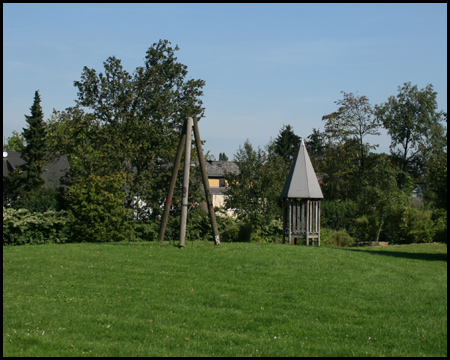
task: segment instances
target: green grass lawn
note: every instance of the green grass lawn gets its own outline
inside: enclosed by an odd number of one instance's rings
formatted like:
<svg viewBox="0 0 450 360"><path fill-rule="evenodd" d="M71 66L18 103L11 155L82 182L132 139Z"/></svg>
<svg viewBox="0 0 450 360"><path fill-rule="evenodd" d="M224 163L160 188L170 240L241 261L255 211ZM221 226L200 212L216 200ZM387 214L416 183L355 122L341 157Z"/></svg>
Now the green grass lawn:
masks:
<svg viewBox="0 0 450 360"><path fill-rule="evenodd" d="M392 246L380 248L339 249L268 244L223 243L219 246L203 242L190 242L183 250L169 244L143 243L72 244L3 247L3 356L278 356L447 356L447 246L438 244Z"/></svg>

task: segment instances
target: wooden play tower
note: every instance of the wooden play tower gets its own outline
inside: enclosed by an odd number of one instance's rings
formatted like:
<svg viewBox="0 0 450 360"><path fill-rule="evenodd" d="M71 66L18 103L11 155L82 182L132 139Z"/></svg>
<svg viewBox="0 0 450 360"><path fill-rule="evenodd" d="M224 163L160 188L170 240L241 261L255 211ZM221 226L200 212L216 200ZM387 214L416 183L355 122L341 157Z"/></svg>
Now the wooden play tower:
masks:
<svg viewBox="0 0 450 360"><path fill-rule="evenodd" d="M302 138L298 153L297 153L281 194L283 205L283 244L287 236L289 244L295 244L297 238L305 238L307 246L311 243L313 246L315 239L320 247L320 201L323 197L323 195L305 145Z"/></svg>

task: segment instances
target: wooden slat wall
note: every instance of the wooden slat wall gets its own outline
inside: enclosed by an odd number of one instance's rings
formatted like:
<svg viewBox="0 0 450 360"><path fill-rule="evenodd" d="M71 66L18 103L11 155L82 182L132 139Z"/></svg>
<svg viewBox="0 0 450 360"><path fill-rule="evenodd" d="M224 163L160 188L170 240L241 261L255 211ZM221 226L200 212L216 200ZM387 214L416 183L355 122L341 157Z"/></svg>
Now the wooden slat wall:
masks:
<svg viewBox="0 0 450 360"><path fill-rule="evenodd" d="M306 238L308 245L310 240L318 239L318 245L320 245L320 200L297 200L289 199L283 210L283 241L284 243L284 238L287 234L290 244L291 242L291 238L300 238L298 237Z"/></svg>

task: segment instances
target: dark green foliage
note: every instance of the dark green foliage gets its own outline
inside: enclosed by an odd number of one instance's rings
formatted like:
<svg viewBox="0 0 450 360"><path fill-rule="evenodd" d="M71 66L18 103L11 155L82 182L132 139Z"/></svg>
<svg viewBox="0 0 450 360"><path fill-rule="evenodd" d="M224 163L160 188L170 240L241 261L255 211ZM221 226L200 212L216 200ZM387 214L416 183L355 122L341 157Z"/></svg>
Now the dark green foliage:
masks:
<svg viewBox="0 0 450 360"><path fill-rule="evenodd" d="M33 106L30 108L31 112L31 116L25 115L28 126L22 130L26 144L21 153L21 157L26 161L21 167L23 174L21 185L21 192L25 193L40 187L44 184L44 180L42 177L42 168L45 163L46 150L45 131L45 125L43 119L43 114L40 102L41 101L38 90L36 91Z"/></svg>
<svg viewBox="0 0 450 360"><path fill-rule="evenodd" d="M233 208L238 219L253 226L253 229L259 229L263 231L263 228L272 221L281 218L281 203L280 194L286 178L288 171L286 164L280 156L272 153L272 144L267 147L269 151L265 152L259 148L254 150L248 139L235 155L235 160L240 170L240 174L226 174L225 177L229 185L225 205L226 208Z"/></svg>
<svg viewBox="0 0 450 360"><path fill-rule="evenodd" d="M307 138L306 145L308 153L314 169L317 173L321 173L323 170L323 163L326 157L326 143L325 141L326 137L326 133L321 132L317 129L313 128L312 133Z"/></svg>
<svg viewBox="0 0 450 360"><path fill-rule="evenodd" d="M161 213L171 174L171 164L174 159L182 125L187 116L196 117L199 121L204 115L201 98L204 80L188 78L187 66L177 61L178 46L172 47L169 41L161 40L148 48L144 61L144 66L136 68L133 73L126 72L118 58L110 57L104 63L104 72L98 72L94 69L84 67L80 80L73 83L78 90L77 105L62 112L55 112L49 122L48 131L49 143L53 151L67 154L71 163L73 178L80 180L91 175L110 176L119 173L126 174L127 195L126 207L138 198L153 208L151 217L156 219ZM190 189L190 197L196 200L195 195L198 195L198 184L194 183ZM143 214L138 209L138 217L142 218ZM173 197L178 197L178 187ZM194 169L192 179L197 176ZM196 152L192 154L195 161Z"/></svg>
<svg viewBox="0 0 450 360"><path fill-rule="evenodd" d="M129 222L133 229L134 236L129 241L156 241L158 238L160 223L154 220L130 220Z"/></svg>
<svg viewBox="0 0 450 360"><path fill-rule="evenodd" d="M322 200L321 203L321 227L336 230L344 229L350 233L350 234L354 234L355 230L355 226L354 219L359 215L357 202L351 200L337 201L332 201Z"/></svg>
<svg viewBox="0 0 450 360"><path fill-rule="evenodd" d="M33 213L26 209L7 209L3 208L3 245L17 245L32 244L34 245L48 243L63 243L68 241L68 217L66 212L62 211L61 212L50 210L43 212L37 212Z"/></svg>
<svg viewBox="0 0 450 360"><path fill-rule="evenodd" d="M32 190L31 192L25 194L13 203L12 207L16 209L20 209L21 208L29 210L31 212L44 212L50 210L59 211L63 209L63 194L61 189L52 189L43 187Z"/></svg>
<svg viewBox="0 0 450 360"><path fill-rule="evenodd" d="M280 132L273 145L273 152L277 155L284 159L286 163L291 164L299 149L300 143L301 138L293 132L293 128L289 125L285 125L287 126L283 126Z"/></svg>
<svg viewBox="0 0 450 360"><path fill-rule="evenodd" d="M172 48L167 40L161 40L148 48L144 61L144 66L136 68L132 75L122 68L121 60L111 57L104 62L104 73L85 67L80 80L74 83L78 90L77 107L62 114L54 127L54 132L57 146L69 149L79 159L76 165L80 177L90 174L107 175L125 171L129 202L136 196L154 207L153 216L159 215L160 207L163 203L170 177L170 169L167 164L173 162L182 125L187 116L202 119L204 111L200 98L203 94L204 80L187 79L187 66L178 62L174 52L179 50L178 46ZM68 138L67 133L75 135ZM86 108L86 114L80 107ZM63 129L58 131L60 125Z"/></svg>
<svg viewBox="0 0 450 360"><path fill-rule="evenodd" d="M219 161L228 161L228 156L224 153L219 153Z"/></svg>
<svg viewBox="0 0 450 360"><path fill-rule="evenodd" d="M434 227L435 231L433 241L438 242L447 243L447 211L442 209L438 209L440 210L435 210L432 215L432 219L434 224Z"/></svg>
<svg viewBox="0 0 450 360"><path fill-rule="evenodd" d="M191 208L188 212L186 232L186 241L205 240L213 240L212 228L209 220L209 216L200 205L195 208Z"/></svg>
<svg viewBox="0 0 450 360"><path fill-rule="evenodd" d="M71 235L73 241L84 242L102 242L127 240L133 237L133 230L128 221L129 216L129 212L124 206L125 197L123 189L124 183L124 179L123 175L119 175L103 176L103 177L91 175L82 181L78 181L73 185L69 187L67 196Z"/></svg>
<svg viewBox="0 0 450 360"><path fill-rule="evenodd" d="M18 134L11 145L21 152L21 156L25 163L19 167L13 172L9 174L8 179L4 179L3 183L4 189L4 194L9 202L13 202L20 197L24 197L29 193L41 187L45 182L42 176L43 171L43 167L46 161L45 157L47 152L46 143L46 131L43 119L43 114L40 102L41 101L38 90L36 91L33 106L30 108L31 112L31 116L25 115L28 126L23 129L23 139ZM23 147L21 140L26 140L26 145Z"/></svg>
<svg viewBox="0 0 450 360"><path fill-rule="evenodd" d="M402 191L398 191L396 179L398 175L398 170L394 167L386 154L371 154L367 173L362 180L362 188L357 197L358 205L358 217L355 221L357 225L357 236L360 241L379 241L386 224L389 220L390 212L393 207L397 205L399 197L404 200L406 204L410 204L410 200L412 189L411 187L406 188Z"/></svg>
<svg viewBox="0 0 450 360"><path fill-rule="evenodd" d="M239 241L239 236L240 230L239 221L232 217L224 215L226 216L217 216L216 218L221 241L226 242L235 242Z"/></svg>
<svg viewBox="0 0 450 360"><path fill-rule="evenodd" d="M331 114L323 116L322 120L326 121L325 127L325 131L330 139L339 143L344 143L350 141L355 145L355 157L357 170L355 175L360 178L363 174L365 170L365 160L369 150L378 146L376 145L371 145L363 140L368 135L380 135L378 130L379 126L378 120L372 117L372 108L367 97L355 95L352 93L346 93L342 91L343 99L335 102L340 107L337 111Z"/></svg>
<svg viewBox="0 0 450 360"><path fill-rule="evenodd" d="M433 130L433 134L431 138L429 149L427 151L426 161L427 177L427 183L424 196L428 202L432 203L433 207L440 209L447 209L447 133L447 129L442 126L435 126ZM447 113L443 113L443 118L447 123Z"/></svg>
<svg viewBox="0 0 450 360"><path fill-rule="evenodd" d="M326 144L324 161L321 164L321 172L324 174L322 190L325 199L339 201L347 199L355 200L361 187L361 182L358 174L358 168L355 160L357 149L357 144L354 139L347 139L341 144L328 140Z"/></svg>

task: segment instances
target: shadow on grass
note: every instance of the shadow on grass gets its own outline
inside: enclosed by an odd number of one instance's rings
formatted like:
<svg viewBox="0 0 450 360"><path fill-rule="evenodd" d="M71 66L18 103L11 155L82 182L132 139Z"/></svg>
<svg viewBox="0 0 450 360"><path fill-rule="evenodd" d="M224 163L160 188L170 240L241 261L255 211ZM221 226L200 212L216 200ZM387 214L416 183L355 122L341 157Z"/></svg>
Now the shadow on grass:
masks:
<svg viewBox="0 0 450 360"><path fill-rule="evenodd" d="M369 253L373 255L382 255L403 258L418 260L437 261L447 261L447 254L445 253L440 254L432 253L416 253L396 251L382 250L369 250L343 249L341 250L351 251L364 252Z"/></svg>
<svg viewBox="0 0 450 360"><path fill-rule="evenodd" d="M171 247L180 248L178 239L175 241L165 241L161 243L158 241L128 241L110 242L104 243L106 244L120 246L146 246L150 244L157 245L161 247Z"/></svg>

